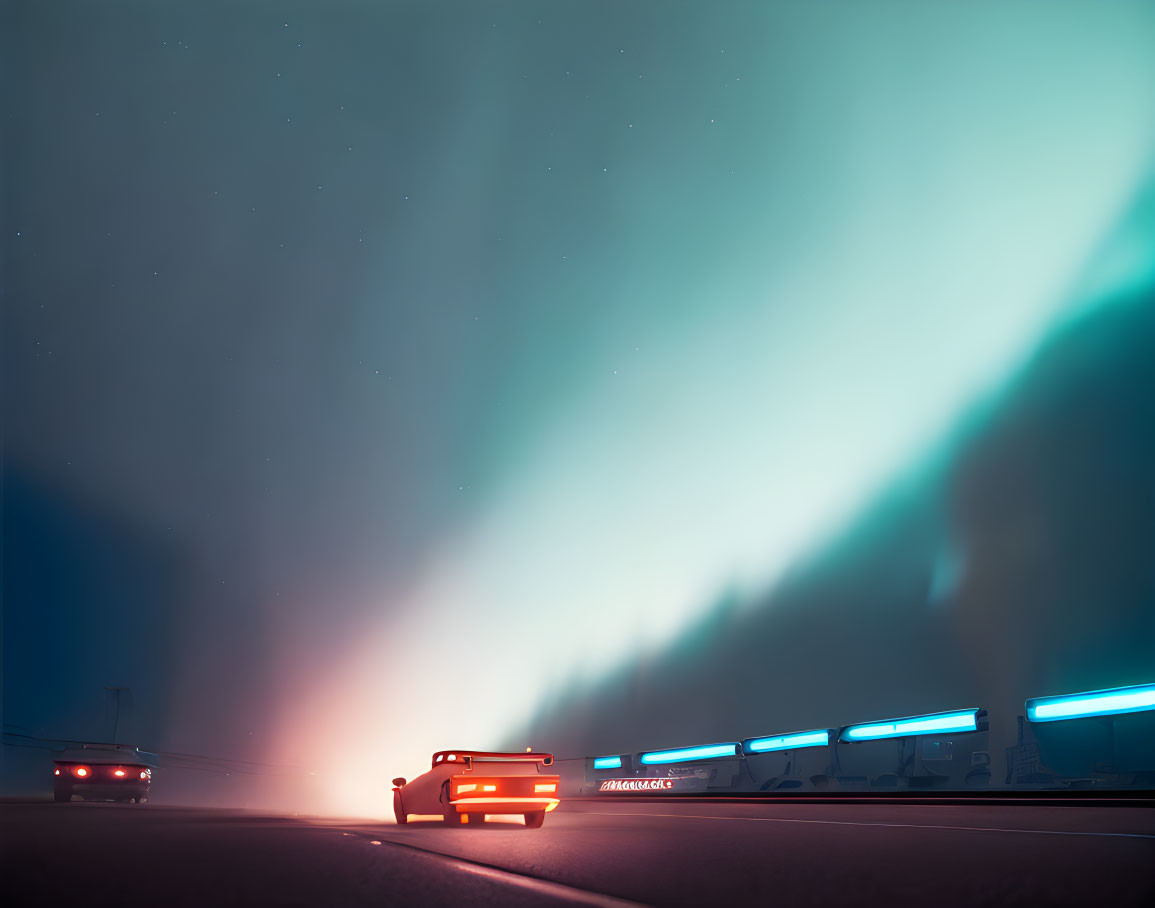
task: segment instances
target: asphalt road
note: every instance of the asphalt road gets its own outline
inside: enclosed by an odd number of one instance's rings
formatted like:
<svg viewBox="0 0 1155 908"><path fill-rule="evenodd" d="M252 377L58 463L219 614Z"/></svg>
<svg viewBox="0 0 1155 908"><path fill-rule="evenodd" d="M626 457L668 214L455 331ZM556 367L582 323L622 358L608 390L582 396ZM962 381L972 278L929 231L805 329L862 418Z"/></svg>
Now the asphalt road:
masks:
<svg viewBox="0 0 1155 908"><path fill-rule="evenodd" d="M117 905L140 901L169 905L621 905L783 904L788 905L1155 905L1155 808L1016 805L758 804L691 802L570 802L548 816L540 831L503 823L449 829L434 821L403 826L365 821L261 816L248 813L104 804L7 804L0 806L0 878L8 905Z"/></svg>

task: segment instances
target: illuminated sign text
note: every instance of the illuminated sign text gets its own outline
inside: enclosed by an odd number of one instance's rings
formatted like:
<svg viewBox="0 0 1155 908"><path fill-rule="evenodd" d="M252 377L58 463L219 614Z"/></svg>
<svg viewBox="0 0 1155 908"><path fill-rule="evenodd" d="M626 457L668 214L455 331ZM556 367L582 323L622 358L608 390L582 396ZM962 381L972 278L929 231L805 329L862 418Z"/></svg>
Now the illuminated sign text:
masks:
<svg viewBox="0 0 1155 908"><path fill-rule="evenodd" d="M602 781L599 786L599 792L621 791L657 791L672 790L674 786L673 779L613 779Z"/></svg>

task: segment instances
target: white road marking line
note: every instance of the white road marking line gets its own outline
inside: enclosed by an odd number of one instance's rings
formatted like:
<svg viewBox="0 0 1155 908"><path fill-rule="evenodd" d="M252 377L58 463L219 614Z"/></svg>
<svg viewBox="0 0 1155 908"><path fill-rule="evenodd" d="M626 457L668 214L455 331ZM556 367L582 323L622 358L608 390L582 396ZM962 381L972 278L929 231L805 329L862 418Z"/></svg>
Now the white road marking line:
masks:
<svg viewBox="0 0 1155 908"><path fill-rule="evenodd" d="M577 904L600 906L607 908L634 908L643 904L532 877L523 876L518 874L454 858L448 858L435 852L425 852L440 857L460 871L486 878L544 895Z"/></svg>
<svg viewBox="0 0 1155 908"><path fill-rule="evenodd" d="M431 850L405 842L386 839L369 841L375 845L387 844L416 851L435 859L459 871L532 892L536 894L575 904L597 906L601 908L646 908L646 903L631 901L531 876ZM313 826L318 829L331 829L335 827Z"/></svg>
<svg viewBox="0 0 1155 908"><path fill-rule="evenodd" d="M1155 839L1155 834L1072 831L941 825L927 824L913 824L786 818L752 817L731 817L706 815L641 813L612 813L581 811L585 814L612 817L623 816L731 820L751 822L765 822L899 828L1016 833L1048 835L1120 838Z"/></svg>

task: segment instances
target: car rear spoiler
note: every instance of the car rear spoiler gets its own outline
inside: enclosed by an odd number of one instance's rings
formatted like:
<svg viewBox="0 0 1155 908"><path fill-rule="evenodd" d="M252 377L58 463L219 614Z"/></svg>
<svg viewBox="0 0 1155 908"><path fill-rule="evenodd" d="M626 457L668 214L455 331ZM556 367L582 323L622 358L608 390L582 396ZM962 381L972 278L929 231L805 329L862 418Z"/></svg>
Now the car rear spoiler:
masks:
<svg viewBox="0 0 1155 908"><path fill-rule="evenodd" d="M82 744L78 747L73 747L54 752L52 758L55 762L70 763L142 765L153 768L158 767L159 759L157 754L140 750L134 746L122 745Z"/></svg>
<svg viewBox="0 0 1155 908"><path fill-rule="evenodd" d="M554 761L554 754L527 752L488 752L461 750L436 752L433 757L433 766L446 762L463 762L467 761L476 763L487 762L527 762L538 763L545 766L552 765Z"/></svg>

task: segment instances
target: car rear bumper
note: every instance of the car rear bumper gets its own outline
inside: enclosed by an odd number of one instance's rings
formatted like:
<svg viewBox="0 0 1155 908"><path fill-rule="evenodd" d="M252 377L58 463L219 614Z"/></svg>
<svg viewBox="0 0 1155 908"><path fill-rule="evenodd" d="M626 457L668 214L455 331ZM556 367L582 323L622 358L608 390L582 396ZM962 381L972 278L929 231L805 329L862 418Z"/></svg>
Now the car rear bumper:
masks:
<svg viewBox="0 0 1155 908"><path fill-rule="evenodd" d="M551 811L560 803L557 797L503 797L467 797L454 799L449 803L460 813L515 814L531 813L538 811Z"/></svg>
<svg viewBox="0 0 1155 908"><path fill-rule="evenodd" d="M103 799L134 798L147 797L149 790L149 782L124 782L109 783L99 782L95 783L81 782L64 783L61 787L69 791L72 795L87 799Z"/></svg>

